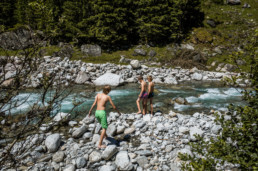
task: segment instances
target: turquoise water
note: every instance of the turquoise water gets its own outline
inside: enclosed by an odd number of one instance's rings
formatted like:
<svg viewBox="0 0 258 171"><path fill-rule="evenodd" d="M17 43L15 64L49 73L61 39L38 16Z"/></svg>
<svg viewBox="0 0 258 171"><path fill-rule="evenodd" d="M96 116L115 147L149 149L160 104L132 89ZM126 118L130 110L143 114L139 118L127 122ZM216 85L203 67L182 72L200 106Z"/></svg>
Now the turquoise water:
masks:
<svg viewBox="0 0 258 171"><path fill-rule="evenodd" d="M157 85L155 87L154 107L154 111L159 111L166 113L171 110L186 114L192 114L196 112L208 112L212 109L226 111L229 104L240 105L244 103L241 99L241 93L242 89L238 89L230 87L221 87L220 85L213 83L203 83L199 84L185 84L173 86ZM72 88L73 92L63 100L61 104L54 113L61 111L64 112L71 112L71 109L74 109L72 113L75 117L80 118L84 117L88 112L92 104L97 93L101 92L100 89L87 86L76 86ZM123 113L130 113L137 112L136 100L140 92L139 85L137 84L131 84L125 86L114 88L109 94L113 100L115 104L119 109ZM39 105L43 104L39 101L40 97L40 92L33 90L25 91L20 93L14 100L20 101L23 99L28 99L18 107L11 109L11 113L15 114L22 113L29 110L34 103ZM188 99L186 100L191 104L187 105L171 104L171 100L177 97L182 97ZM75 101L83 103L75 108L74 108L74 100ZM112 112L111 105L107 104L107 110ZM50 99L52 93L48 93L48 98ZM8 107L6 105L6 110Z"/></svg>

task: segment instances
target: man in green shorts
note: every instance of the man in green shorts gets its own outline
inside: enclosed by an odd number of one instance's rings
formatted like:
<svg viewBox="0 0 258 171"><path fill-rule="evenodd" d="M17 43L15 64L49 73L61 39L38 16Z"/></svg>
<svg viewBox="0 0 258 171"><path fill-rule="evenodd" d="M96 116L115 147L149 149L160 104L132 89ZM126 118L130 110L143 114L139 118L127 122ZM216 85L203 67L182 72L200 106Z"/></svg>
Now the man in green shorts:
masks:
<svg viewBox="0 0 258 171"><path fill-rule="evenodd" d="M121 115L121 114L113 103L111 97L107 95L111 90L111 87L109 86L105 86L103 89L103 93L99 93L96 97L94 102L89 112L89 117L91 113L91 112L96 104L97 104L97 109L95 115L96 118L100 123L103 129L101 134L99 143L98 148L104 148L107 146L103 145L102 146L103 139L107 137L106 132L106 130L108 126L106 113L105 111L106 103L109 101L113 108L114 109Z"/></svg>

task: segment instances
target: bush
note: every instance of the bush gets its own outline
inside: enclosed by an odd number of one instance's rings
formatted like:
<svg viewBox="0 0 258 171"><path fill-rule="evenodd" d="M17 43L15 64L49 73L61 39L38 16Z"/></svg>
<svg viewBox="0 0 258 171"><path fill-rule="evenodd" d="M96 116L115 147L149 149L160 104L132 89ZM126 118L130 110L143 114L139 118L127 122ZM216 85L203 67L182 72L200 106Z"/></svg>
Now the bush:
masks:
<svg viewBox="0 0 258 171"><path fill-rule="evenodd" d="M258 88L258 68L256 56L257 54L257 35L257 31L252 42L248 47L248 52L241 58L250 61L250 72L241 74L242 80L247 78L252 81L250 89L243 92L243 99L247 102L247 106L235 106L233 105L229 106L229 112L226 114L231 118L228 120L222 115L216 115L217 119L216 120L217 124L221 125L222 129L220 135L216 138L212 138L208 141L204 141L204 139L198 137L198 141L191 144L192 150L195 155L192 157L188 155L180 155L181 159L189 162L183 164L183 170L223 170L226 168L223 168L224 164L229 164L230 168L236 167L243 170L258 170L258 148L257 139L258 135L257 131L258 115L258 96L257 92ZM230 80L236 85L237 85L235 77L234 79Z"/></svg>

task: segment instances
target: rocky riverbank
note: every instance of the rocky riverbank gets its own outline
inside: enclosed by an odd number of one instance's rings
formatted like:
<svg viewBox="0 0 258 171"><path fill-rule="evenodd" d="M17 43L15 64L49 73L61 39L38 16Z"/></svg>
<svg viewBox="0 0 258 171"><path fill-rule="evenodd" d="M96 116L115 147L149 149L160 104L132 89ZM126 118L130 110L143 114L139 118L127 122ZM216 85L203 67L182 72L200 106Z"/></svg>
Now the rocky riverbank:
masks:
<svg viewBox="0 0 258 171"><path fill-rule="evenodd" d="M99 149L96 147L100 137L101 125L95 121L95 117L86 117L80 122L69 120L69 114L63 113L57 114L51 123L40 128L41 132L33 136L29 137L25 141L16 143L11 153L18 158L22 159L21 167L18 169L29 170L62 170L66 171L83 170L97 170L104 171L127 170L152 170L175 171L179 170L182 162L178 156L179 153L186 153L193 156L191 149L188 144L192 141L196 141L195 134L202 136L207 141L212 137L216 137L220 132L221 126L214 123L215 116L201 113L196 113L193 115L183 115L171 111L169 114L156 113L152 118L150 115L124 114L120 116L116 113L110 112L108 119L109 126L107 130L108 138L103 141L108 147L105 149ZM69 128L69 133L48 132L46 128L64 120L68 122ZM225 166L220 166L216 169L222 170L226 168L231 168L236 166L227 163ZM27 152L20 155L20 150L24 148ZM3 149L0 149L0 153L3 153L7 146ZM2 166L1 170L5 170L7 166ZM225 119L231 119L226 114Z"/></svg>
<svg viewBox="0 0 258 171"><path fill-rule="evenodd" d="M198 70L197 68L187 69L183 69L179 67L173 68L160 67L160 68L146 66L138 60L134 60L130 62L130 65L119 65L107 63L108 64L99 64L85 63L79 60L77 61L72 61L67 58L46 56L36 62L40 63L36 71L28 77L24 86L28 88L37 88L41 86L41 81L44 75L52 76L54 79L53 85L62 84L67 86L73 83L78 84L93 84L97 86L108 84L113 86L117 86L126 83L130 83L137 82L137 78L140 74L147 78L147 75L153 75L155 83L166 84L177 84L184 81L207 81L211 80L216 81L221 81L223 78L235 76L239 76L239 74L230 72L217 72ZM15 76L17 72L17 68L22 68L22 58L12 57L14 62L6 64L4 70L0 70L2 75L5 74L5 81L1 86L7 86L12 83L12 80ZM243 87L248 85L250 83L246 80L238 79L237 81Z"/></svg>

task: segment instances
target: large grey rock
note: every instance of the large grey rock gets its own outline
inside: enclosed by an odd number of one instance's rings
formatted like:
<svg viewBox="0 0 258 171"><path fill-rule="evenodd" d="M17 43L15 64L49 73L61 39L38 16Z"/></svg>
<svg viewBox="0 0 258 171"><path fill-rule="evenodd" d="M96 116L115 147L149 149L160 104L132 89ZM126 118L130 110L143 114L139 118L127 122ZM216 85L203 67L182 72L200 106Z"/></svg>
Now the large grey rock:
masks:
<svg viewBox="0 0 258 171"><path fill-rule="evenodd" d="M86 55L91 56L101 56L101 47L99 45L95 45L85 44L87 45L82 45L81 48L81 52Z"/></svg>
<svg viewBox="0 0 258 171"><path fill-rule="evenodd" d="M81 127L76 129L72 134L72 137L75 138L79 138L87 131L87 127L84 125L82 126Z"/></svg>
<svg viewBox="0 0 258 171"><path fill-rule="evenodd" d="M101 154L99 152L95 151L93 151L89 156L89 160L91 163L98 162L101 160Z"/></svg>
<svg viewBox="0 0 258 171"><path fill-rule="evenodd" d="M106 132L108 136L114 136L116 132L116 130L117 130L115 125L114 124L110 124L112 125L109 125Z"/></svg>
<svg viewBox="0 0 258 171"><path fill-rule="evenodd" d="M85 166L87 163L86 159L84 157L80 157L76 159L76 165L77 169L81 169L81 168L85 167Z"/></svg>
<svg viewBox="0 0 258 171"><path fill-rule="evenodd" d="M205 131L203 131L197 127L194 127L190 128L190 140L195 141L196 141L196 139L194 135L197 134L195 135L203 136L204 132Z"/></svg>
<svg viewBox="0 0 258 171"><path fill-rule="evenodd" d="M227 4L232 5L240 5L241 4L241 0L227 0Z"/></svg>
<svg viewBox="0 0 258 171"><path fill-rule="evenodd" d="M165 84L178 84L178 83L175 77L174 77L168 76L170 77L166 77L164 81Z"/></svg>
<svg viewBox="0 0 258 171"><path fill-rule="evenodd" d="M68 113L61 112L57 113L53 119L53 121L58 122L62 121L66 121L69 120L70 114Z"/></svg>
<svg viewBox="0 0 258 171"><path fill-rule="evenodd" d="M144 56L148 55L147 54L147 52L143 49L135 49L134 52L134 54Z"/></svg>
<svg viewBox="0 0 258 171"><path fill-rule="evenodd" d="M45 144L49 152L56 152L58 149L60 145L61 139L61 138L60 134L57 133L55 134L50 135L46 138L45 143Z"/></svg>
<svg viewBox="0 0 258 171"><path fill-rule="evenodd" d="M62 151L58 151L60 152L56 152L53 156L52 159L53 161L58 163L63 161L65 156L65 153Z"/></svg>
<svg viewBox="0 0 258 171"><path fill-rule="evenodd" d="M70 164L66 166L63 171L75 171L75 166L72 164Z"/></svg>
<svg viewBox="0 0 258 171"><path fill-rule="evenodd" d="M126 171L127 170L131 170L133 166L132 165L129 158L128 153L127 151L121 151L117 154L116 158L115 163L117 166L118 170Z"/></svg>
<svg viewBox="0 0 258 171"><path fill-rule="evenodd" d="M130 66L131 65L133 69L137 69L141 68L140 62L137 60L133 60L130 62Z"/></svg>
<svg viewBox="0 0 258 171"><path fill-rule="evenodd" d="M203 75L199 73L195 73L191 76L192 80L194 80L201 81L203 77Z"/></svg>
<svg viewBox="0 0 258 171"><path fill-rule="evenodd" d="M148 164L148 160L147 157L143 156L140 156L136 158L136 160L140 167L144 168L145 165Z"/></svg>
<svg viewBox="0 0 258 171"><path fill-rule="evenodd" d="M90 78L86 72L84 72L80 71L77 76L75 80L76 85L77 84L81 84L85 83L85 82L90 80Z"/></svg>
<svg viewBox="0 0 258 171"><path fill-rule="evenodd" d="M107 85L114 86L118 86L124 83L124 81L120 75L118 75L110 73L106 73L95 80L94 83L97 86L102 86Z"/></svg>
<svg viewBox="0 0 258 171"><path fill-rule="evenodd" d="M104 151L103 150L102 157L103 159L108 160L115 154L119 151L118 150L116 146L117 145L109 145L109 147L108 145Z"/></svg>
<svg viewBox="0 0 258 171"><path fill-rule="evenodd" d="M39 42L39 40L36 35L31 31L27 29L21 28L18 29L12 32L7 32L0 34L0 47L4 48L2 49L15 50L19 50L27 48L31 46L35 43Z"/></svg>

